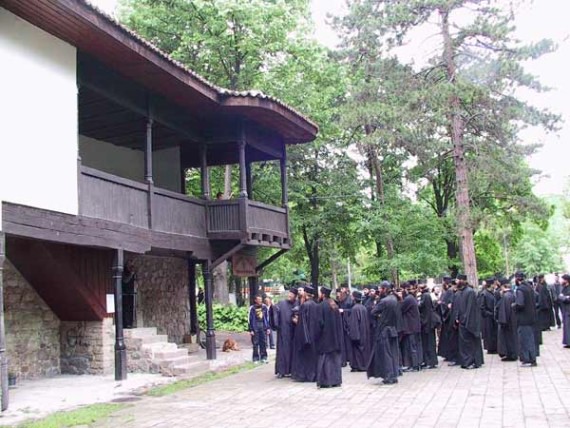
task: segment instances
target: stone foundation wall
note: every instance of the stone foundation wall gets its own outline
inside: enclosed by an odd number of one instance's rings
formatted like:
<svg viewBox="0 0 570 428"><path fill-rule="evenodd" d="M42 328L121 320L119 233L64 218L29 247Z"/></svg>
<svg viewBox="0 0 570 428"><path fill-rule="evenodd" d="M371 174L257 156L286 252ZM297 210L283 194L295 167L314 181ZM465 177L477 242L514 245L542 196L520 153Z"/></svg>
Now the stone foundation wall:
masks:
<svg viewBox="0 0 570 428"><path fill-rule="evenodd" d="M60 330L61 344L61 372L68 374L109 374L113 372L114 368L114 327L112 318L107 318L102 321L74 322L62 321Z"/></svg>
<svg viewBox="0 0 570 428"><path fill-rule="evenodd" d="M54 376L60 374L60 321L27 281L22 276L7 259L4 266L4 288L6 337L9 372L17 375L19 379L30 379Z"/></svg>
<svg viewBox="0 0 570 428"><path fill-rule="evenodd" d="M134 256L132 259L137 275L138 297L138 327L157 327L159 334L167 334L170 342L182 343L185 335L189 334L190 327L189 314L188 279L188 269L186 260L174 258L149 256Z"/></svg>

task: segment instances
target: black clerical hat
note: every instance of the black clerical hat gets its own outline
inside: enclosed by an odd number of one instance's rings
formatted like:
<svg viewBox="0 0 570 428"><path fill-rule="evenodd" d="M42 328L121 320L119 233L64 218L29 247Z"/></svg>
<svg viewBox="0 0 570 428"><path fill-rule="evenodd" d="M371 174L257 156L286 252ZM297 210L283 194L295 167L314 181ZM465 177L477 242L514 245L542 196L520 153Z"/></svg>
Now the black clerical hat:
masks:
<svg viewBox="0 0 570 428"><path fill-rule="evenodd" d="M291 287L289 291L290 292L296 295L298 294L298 289L294 287Z"/></svg>
<svg viewBox="0 0 570 428"><path fill-rule="evenodd" d="M357 300L361 300L362 298L362 293L360 291L356 290L352 292L352 297Z"/></svg>
<svg viewBox="0 0 570 428"><path fill-rule="evenodd" d="M452 278L449 276L444 276L443 279L444 282L450 282Z"/></svg>
<svg viewBox="0 0 570 428"><path fill-rule="evenodd" d="M311 285L307 285L303 287L305 288L304 289L305 293L309 294L314 295L315 291L315 290Z"/></svg>
<svg viewBox="0 0 570 428"><path fill-rule="evenodd" d="M504 278L500 279L500 284L502 285L506 285L510 284L510 282L508 278Z"/></svg>
<svg viewBox="0 0 570 428"><path fill-rule="evenodd" d="M410 286L413 286L417 284L417 280L413 279L411 280L408 281L408 282Z"/></svg>
<svg viewBox="0 0 570 428"><path fill-rule="evenodd" d="M467 280L467 276L464 274L458 274L457 276L457 280Z"/></svg>
<svg viewBox="0 0 570 428"><path fill-rule="evenodd" d="M388 281L382 281L380 285L383 288L391 289L392 288L392 284Z"/></svg>
<svg viewBox="0 0 570 428"><path fill-rule="evenodd" d="M563 276L562 274L562 279L563 279L570 282L570 275L566 274L564 274Z"/></svg>
<svg viewBox="0 0 570 428"><path fill-rule="evenodd" d="M521 271L517 271L515 274L515 278L520 279L524 279L526 277L525 273Z"/></svg>
<svg viewBox="0 0 570 428"><path fill-rule="evenodd" d="M324 286L323 285L320 289L320 292L327 297L330 297L332 291L331 289Z"/></svg>

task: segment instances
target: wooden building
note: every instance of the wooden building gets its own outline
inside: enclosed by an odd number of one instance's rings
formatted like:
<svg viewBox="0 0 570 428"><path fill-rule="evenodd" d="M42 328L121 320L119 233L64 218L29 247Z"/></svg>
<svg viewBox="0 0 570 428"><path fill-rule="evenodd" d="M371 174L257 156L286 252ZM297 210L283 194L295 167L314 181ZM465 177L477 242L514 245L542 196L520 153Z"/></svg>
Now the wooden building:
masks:
<svg viewBox="0 0 570 428"><path fill-rule="evenodd" d="M121 315L121 285L125 257L161 257L175 260L187 269L186 300L183 307L189 309L190 330L196 328L195 265L201 264L206 288L208 358L215 358L215 336L211 310L212 288L211 268L239 253L253 255L260 246L275 248L275 255L268 260L258 260L258 269L290 248L287 196L287 146L312 141L316 136L317 126L284 103L256 92L233 92L216 87L82 0L0 0L0 123L0 299L6 295L7 266L34 291L23 291L17 301L35 300L35 293L60 323L69 323L63 339L75 346L83 341L79 330L110 320L114 327L114 367L117 380L126 377L127 365ZM251 199L251 163L279 159L281 167L282 206L271 206ZM211 200L208 166L239 164L240 195L228 200ZM202 198L185 196L185 173L188 168L201 169ZM5 335L10 336L10 327L0 315L0 354L4 392L8 370ZM109 314L106 297L114 293L116 314ZM3 408L7 407L7 394L3 394ZM2 266L5 278L2 292Z"/></svg>

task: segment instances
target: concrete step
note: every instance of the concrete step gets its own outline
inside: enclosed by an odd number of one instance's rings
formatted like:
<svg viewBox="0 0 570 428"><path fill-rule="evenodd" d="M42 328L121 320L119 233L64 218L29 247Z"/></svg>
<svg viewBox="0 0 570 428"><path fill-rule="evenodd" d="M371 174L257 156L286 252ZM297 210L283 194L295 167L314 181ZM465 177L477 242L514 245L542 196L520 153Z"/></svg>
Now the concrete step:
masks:
<svg viewBox="0 0 570 428"><path fill-rule="evenodd" d="M153 336L157 335L157 328L155 327L145 327L143 328L124 329L124 335L125 337L134 338L139 338L144 337Z"/></svg>
<svg viewBox="0 0 570 428"><path fill-rule="evenodd" d="M175 343L165 342L154 342L156 343L151 343L143 344L140 348L144 351L148 351L152 353L168 351L174 351L178 349L179 349Z"/></svg>
<svg viewBox="0 0 570 428"><path fill-rule="evenodd" d="M177 349L175 350L158 351L154 353L153 358L155 360L163 360L172 359L180 357L184 357L188 358L188 354L187 350L183 349Z"/></svg>
<svg viewBox="0 0 570 428"><path fill-rule="evenodd" d="M199 363L193 363L185 365L175 366L170 370L174 376L185 376L190 375L194 373L198 373L209 370L209 363L205 362L201 362Z"/></svg>

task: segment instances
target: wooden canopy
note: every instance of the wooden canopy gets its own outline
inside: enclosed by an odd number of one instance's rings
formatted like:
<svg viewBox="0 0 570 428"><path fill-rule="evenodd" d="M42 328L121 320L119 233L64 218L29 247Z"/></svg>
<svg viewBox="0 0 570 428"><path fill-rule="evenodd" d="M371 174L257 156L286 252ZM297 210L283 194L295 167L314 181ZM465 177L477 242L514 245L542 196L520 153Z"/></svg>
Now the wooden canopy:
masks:
<svg viewBox="0 0 570 428"><path fill-rule="evenodd" d="M245 120L257 129L277 134L285 144L305 143L315 139L318 129L316 125L296 111L278 100L257 92L235 92L216 87L131 31L83 0L0 0L0 5L36 26L76 47L81 54L103 64L121 76L143 87L147 90L182 108L187 114L184 120L195 131L194 142L216 140L215 130L220 128L220 124L227 124ZM93 93L86 92L83 96L86 103L97 103ZM165 135L164 142L182 136ZM117 112L127 118L128 112Z"/></svg>

